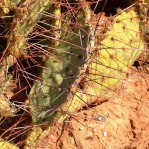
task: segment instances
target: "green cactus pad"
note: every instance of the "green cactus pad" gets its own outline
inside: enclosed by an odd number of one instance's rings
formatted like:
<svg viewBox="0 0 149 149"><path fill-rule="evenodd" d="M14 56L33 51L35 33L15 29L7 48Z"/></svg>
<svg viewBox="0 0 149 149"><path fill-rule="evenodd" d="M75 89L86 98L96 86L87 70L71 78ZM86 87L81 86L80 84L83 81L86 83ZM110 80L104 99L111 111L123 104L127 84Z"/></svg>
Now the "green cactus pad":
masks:
<svg viewBox="0 0 149 149"><path fill-rule="evenodd" d="M78 75L80 66L84 63L86 55L85 54L85 48L87 47L88 41L88 37L86 33L87 32L89 32L89 29L85 23L84 18L84 12L80 12L80 13L77 17L77 23L78 21L81 25L81 29L78 25L73 30L67 23L63 22L62 21L62 26L61 37L58 43L55 48L57 50L54 53L47 57L44 63L44 67L39 77L43 80L41 81L36 81L30 92L29 98L30 102L30 110L32 114L33 121L37 123L40 123L50 119L51 113L55 113L57 106L58 107L64 102L66 98L72 83L76 80L77 76ZM71 18L67 15L64 20L68 22L69 21L65 20ZM68 29L69 27L69 31L68 33Z"/></svg>

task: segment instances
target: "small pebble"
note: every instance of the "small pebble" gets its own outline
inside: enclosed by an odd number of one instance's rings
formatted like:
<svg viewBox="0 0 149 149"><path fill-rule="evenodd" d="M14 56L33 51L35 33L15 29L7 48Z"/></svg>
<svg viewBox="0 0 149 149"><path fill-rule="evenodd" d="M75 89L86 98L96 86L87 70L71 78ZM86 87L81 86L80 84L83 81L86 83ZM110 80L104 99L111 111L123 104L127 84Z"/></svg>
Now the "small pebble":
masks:
<svg viewBox="0 0 149 149"><path fill-rule="evenodd" d="M105 130L103 133L104 137L106 137L107 136L107 132Z"/></svg>
<svg viewBox="0 0 149 149"><path fill-rule="evenodd" d="M95 117L96 120L101 122L105 122L106 120L106 116L100 115L99 115Z"/></svg>

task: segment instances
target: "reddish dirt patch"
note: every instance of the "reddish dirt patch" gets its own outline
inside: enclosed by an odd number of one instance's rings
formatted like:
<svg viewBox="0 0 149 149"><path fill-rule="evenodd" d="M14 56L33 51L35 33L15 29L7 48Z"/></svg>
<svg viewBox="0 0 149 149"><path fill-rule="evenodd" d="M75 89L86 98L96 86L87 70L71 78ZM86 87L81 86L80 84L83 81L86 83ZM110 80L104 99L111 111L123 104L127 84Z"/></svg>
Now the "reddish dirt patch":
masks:
<svg viewBox="0 0 149 149"><path fill-rule="evenodd" d="M69 119L65 122L64 126L58 126L59 131L54 132L54 136L49 138L48 136L44 139L44 143L38 148L44 148L73 149L149 149L149 79L148 81L149 75L149 67L145 67L146 72L141 70L145 68L133 69L129 74L127 80L124 81L123 86L115 95L114 97L109 100L104 102L99 105L90 107L91 108L84 109L79 112L75 114L74 118Z"/></svg>

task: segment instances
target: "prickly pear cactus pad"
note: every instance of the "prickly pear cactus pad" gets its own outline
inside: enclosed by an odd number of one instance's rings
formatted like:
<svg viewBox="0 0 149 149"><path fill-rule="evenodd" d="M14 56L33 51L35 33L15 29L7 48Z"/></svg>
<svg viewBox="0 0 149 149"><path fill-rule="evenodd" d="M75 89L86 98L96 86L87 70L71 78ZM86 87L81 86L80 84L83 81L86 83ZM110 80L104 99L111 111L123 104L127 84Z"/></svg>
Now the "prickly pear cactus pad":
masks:
<svg viewBox="0 0 149 149"><path fill-rule="evenodd" d="M30 92L29 98L30 102L30 108L32 115L33 121L37 123L40 123L49 119L49 121L52 114L53 113L55 113L56 107L58 108L65 100L69 91L68 91L71 86L71 84L76 81L75 80L78 74L79 69L78 68L84 63L86 55L85 54L85 48L87 47L88 41L88 36L85 32L89 32L89 29L85 22L82 18L86 17L85 16L83 11L80 11L77 17L77 21L81 24L82 31L79 27L76 26L74 30L64 22L62 22L62 24L64 31L62 29L61 33L60 42L56 46L56 51L54 52L54 56L50 56L46 59L44 64L44 68L41 73L40 77L44 81L36 81ZM69 14L65 19L65 21L70 18ZM72 31L73 32L67 32L68 29Z"/></svg>
<svg viewBox="0 0 149 149"><path fill-rule="evenodd" d="M26 47L26 45L25 44L27 39L26 39L29 34L30 33L32 32L35 26L41 18L43 14L42 13L42 12L47 10L50 6L51 2L49 1L36 0L36 1L29 2L31 1L25 1L27 2L23 3L22 7L19 8L21 9L17 9L15 17L14 16L13 21L15 25L15 26L12 31L10 35L9 34L8 43L9 47L8 49L10 53L16 57L20 57L24 54ZM24 11L26 10L26 13L27 14L22 14L22 17L21 15L22 11ZM26 5L29 5L29 7L26 9Z"/></svg>
<svg viewBox="0 0 149 149"><path fill-rule="evenodd" d="M141 39L139 28L139 19L135 12L133 10L129 10L124 12L123 12L117 16L114 20L113 25L111 29L111 31L107 32L107 36L106 37L100 44L97 49L97 51L93 51L92 57L93 57L91 65L89 67L89 73L92 75L89 75L88 80L96 80L96 85L94 85L99 87L97 91L95 86L93 94L94 96L100 92L100 96L110 96L110 92L111 94L117 87L117 85L122 83L124 78L125 78L129 68L140 55L144 49L144 44L142 40Z"/></svg>

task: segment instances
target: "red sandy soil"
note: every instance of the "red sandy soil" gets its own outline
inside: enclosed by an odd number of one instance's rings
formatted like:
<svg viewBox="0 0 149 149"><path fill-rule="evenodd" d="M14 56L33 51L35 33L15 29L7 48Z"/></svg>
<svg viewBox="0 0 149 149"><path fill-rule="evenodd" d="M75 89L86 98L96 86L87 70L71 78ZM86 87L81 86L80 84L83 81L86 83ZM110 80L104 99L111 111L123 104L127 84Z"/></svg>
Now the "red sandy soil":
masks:
<svg viewBox="0 0 149 149"><path fill-rule="evenodd" d="M147 66L141 67L138 69L132 67L127 79L125 80L121 89L115 93L114 97L98 105L83 109L74 116L74 118L67 120L63 126L59 126L56 132L52 135L46 137L43 142L38 149L50 149L48 148L55 149L53 148L62 149L149 149L149 79L148 81L149 75L149 67Z"/></svg>

